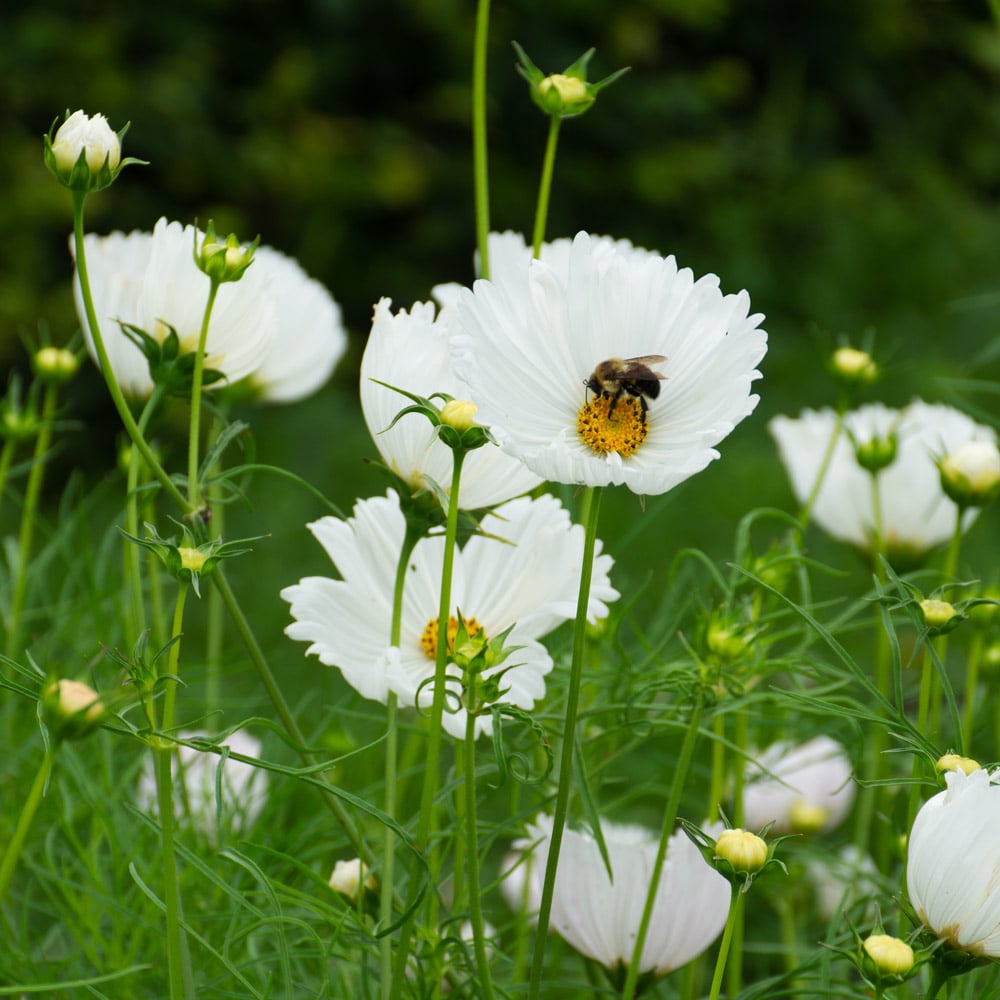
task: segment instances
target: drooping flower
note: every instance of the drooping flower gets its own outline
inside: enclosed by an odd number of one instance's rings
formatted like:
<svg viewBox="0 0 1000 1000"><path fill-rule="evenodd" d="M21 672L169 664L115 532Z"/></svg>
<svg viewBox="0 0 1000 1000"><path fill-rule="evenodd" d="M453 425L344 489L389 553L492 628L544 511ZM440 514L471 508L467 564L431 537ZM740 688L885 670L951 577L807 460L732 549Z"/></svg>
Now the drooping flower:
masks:
<svg viewBox="0 0 1000 1000"><path fill-rule="evenodd" d="M657 835L641 827L601 821L613 876L610 880L598 845L591 832L564 831L549 926L580 952L612 970L630 965L658 847ZM670 839L647 936L640 959L638 974L653 973L662 976L692 960L712 943L725 925L730 899L729 882L707 863L683 830L676 831ZM524 900L537 909L552 828L552 817L540 814L528 827L526 838L514 842L514 850L530 854L530 860L514 869L513 891L504 893L515 908ZM722 828L716 823L713 832L717 834Z"/></svg>
<svg viewBox="0 0 1000 1000"><path fill-rule="evenodd" d="M451 369L449 329L454 310L446 307L439 314L432 303L415 303L409 311L392 312L390 299L383 299L375 306L373 322L360 370L360 398L366 423L385 465L417 491L426 487L425 476L450 492L453 463L453 452L437 438L429 421L417 414L406 415L391 427L395 415L410 402L405 397L385 386L393 386L424 396L441 391L460 398L466 391ZM524 494L542 481L522 464L491 444L470 452L465 461L460 489L460 505L465 509L480 509Z"/></svg>
<svg viewBox="0 0 1000 1000"><path fill-rule="evenodd" d="M918 812L909 835L906 880L910 902L922 922L952 947L975 957L1000 958L1000 885L997 880L997 860L1000 852L1000 771L988 772L981 769L968 774L958 769L945 774L947 788L927 801Z"/></svg>
<svg viewBox="0 0 1000 1000"><path fill-rule="evenodd" d="M174 810L178 821L188 820L212 845L221 842L220 831L236 834L247 831L257 819L264 807L267 795L267 776L266 771L230 757L224 759L215 752L198 750L179 744L172 756L171 765L174 782ZM155 815L158 811L156 782L152 757L147 755L137 789L137 802L140 808ZM233 752L251 758L259 757L262 749L259 740L241 729L227 737L223 743ZM191 742L206 737L204 733L189 731L179 733L181 739ZM217 801L217 786L222 792ZM217 781L221 767L221 785Z"/></svg>
<svg viewBox="0 0 1000 1000"><path fill-rule="evenodd" d="M502 446L547 480L594 486L623 483L639 495L665 492L704 468L719 454L714 448L759 401L749 390L766 349L766 335L759 327L761 315L750 315L747 294L723 295L714 274L697 279L674 260L581 233L571 243L564 266L541 259L529 261L526 271L491 266L491 281L481 280L462 292L453 344L457 372L468 383L470 396ZM662 379L605 379L605 391L592 397L584 385L603 361L651 357Z"/></svg>
<svg viewBox="0 0 1000 1000"><path fill-rule="evenodd" d="M915 401L900 411L874 403L845 414L845 432L838 437L811 514L822 530L865 551L872 551L875 531L872 473L861 467L854 453L876 441L895 437L895 454L889 464L876 473L883 535L888 553L918 555L951 538L959 511L941 488L937 460L971 441L994 441L994 432L951 407ZM831 410L805 410L797 418L775 417L769 425L798 501L803 503L811 496L836 425L836 414ZM965 513L962 528L968 528L975 516L975 510Z"/></svg>
<svg viewBox="0 0 1000 1000"><path fill-rule="evenodd" d="M744 822L749 829L759 829L771 822L773 833L808 832L828 832L843 822L853 803L855 791L851 778L851 764L842 745L822 734L798 746L788 740L774 743L747 765L743 798Z"/></svg>
<svg viewBox="0 0 1000 1000"><path fill-rule="evenodd" d="M395 567L406 528L397 494L390 490L387 496L358 502L350 520L327 517L308 525L343 578L308 577L282 591L295 621L285 629L291 638L310 642L306 655L315 654L325 664L339 668L347 682L366 698L383 702L393 690L402 706L430 706L437 646L439 598L444 542L441 534L425 538L414 548L405 582L400 647L389 645ZM504 646L515 647L507 659L484 671L483 678L502 673L501 700L529 710L545 691L544 677L552 668L552 660L539 639L574 615L583 553L583 533L553 496L520 498L504 504L482 520L482 531L495 537L473 536L455 555L449 635L448 689L458 698L462 693L462 675L452 647L462 620L469 636L493 641L513 626ZM588 618L592 621L607 614L606 602L618 598L608 579L611 557L596 555ZM454 701L445 710L444 729L456 737L465 736L465 708ZM489 730L488 718L477 721L477 735Z"/></svg>
<svg viewBox="0 0 1000 1000"><path fill-rule="evenodd" d="M227 387L249 376L254 390L264 401L289 402L313 392L329 375L347 345L339 309L324 288L305 274L297 263L269 247L258 247L253 264L238 282L221 285L213 308L206 346L205 367L223 372L224 379L207 387ZM181 355L196 350L209 290L209 278L194 265L193 254L196 239L204 239L194 228L160 218L151 233L137 232L84 237L88 271L97 316L113 372L125 393L134 398L147 398L153 386L146 357L121 329L120 322L135 326L162 344L172 327L179 338ZM91 356L97 358L77 275L75 292L77 310Z"/></svg>

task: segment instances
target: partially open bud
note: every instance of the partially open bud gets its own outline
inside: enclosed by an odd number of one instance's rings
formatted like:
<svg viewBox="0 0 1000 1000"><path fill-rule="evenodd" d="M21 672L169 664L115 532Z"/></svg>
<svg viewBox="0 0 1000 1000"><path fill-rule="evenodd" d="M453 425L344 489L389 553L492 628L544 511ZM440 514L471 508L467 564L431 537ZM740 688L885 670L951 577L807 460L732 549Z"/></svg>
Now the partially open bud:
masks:
<svg viewBox="0 0 1000 1000"><path fill-rule="evenodd" d="M180 559L180 568L189 572L198 573L202 571L208 558L206 554L197 548L178 546L177 553Z"/></svg>
<svg viewBox="0 0 1000 1000"><path fill-rule="evenodd" d="M357 902L360 893L364 890L374 890L378 887L375 878L369 873L366 865L358 858L337 861L329 881L329 886L335 891L345 896L353 902Z"/></svg>
<svg viewBox="0 0 1000 1000"><path fill-rule="evenodd" d="M105 707L97 692L83 682L66 679L58 679L47 686L42 693L41 702L42 718L56 739L74 739L84 736L95 728L104 714Z"/></svg>
<svg viewBox="0 0 1000 1000"><path fill-rule="evenodd" d="M111 128L106 118L100 114L89 117L81 109L72 114L68 113L62 125L55 129L55 125L45 137L44 157L47 168L65 186L78 191L94 191L103 189L111 183L126 163L139 161L121 159L121 140L128 126L116 134Z"/></svg>
<svg viewBox="0 0 1000 1000"><path fill-rule="evenodd" d="M983 507L1000 495L1000 451L994 441L969 441L941 459L938 466L943 490L960 507Z"/></svg>
<svg viewBox="0 0 1000 1000"><path fill-rule="evenodd" d="M910 971L914 964L915 958L913 950L905 941L885 934L874 934L865 939L863 943L863 949L874 965L880 976L901 976Z"/></svg>
<svg viewBox="0 0 1000 1000"><path fill-rule="evenodd" d="M475 425L475 417L478 407L470 401L453 399L444 404L440 412L440 419L442 423L451 427L458 431L465 431Z"/></svg>
<svg viewBox="0 0 1000 1000"><path fill-rule="evenodd" d="M46 346L36 351L32 359L32 364L35 372L44 382L56 384L64 383L73 378L80 366L80 358L69 349Z"/></svg>
<svg viewBox="0 0 1000 1000"><path fill-rule="evenodd" d="M955 607L948 602L937 599L930 598L920 601L919 608L925 625L934 635L945 634L953 630L964 620L965 615L957 611Z"/></svg>
<svg viewBox="0 0 1000 1000"><path fill-rule="evenodd" d="M729 862L735 872L753 873L759 871L768 860L768 846L762 838L748 831L736 828L724 830L717 839L715 847L716 858Z"/></svg>
<svg viewBox="0 0 1000 1000"><path fill-rule="evenodd" d="M981 764L973 759L952 753L948 753L940 757L935 764L935 770L940 773L960 770L968 775L981 768Z"/></svg>
<svg viewBox="0 0 1000 1000"><path fill-rule="evenodd" d="M201 246L197 246L197 230L195 237L194 259L197 266L214 281L220 283L238 281L250 266L260 240L259 236L250 244L242 245L235 234L230 234L223 242L217 239L213 221L209 220Z"/></svg>
<svg viewBox="0 0 1000 1000"><path fill-rule="evenodd" d="M841 347L833 352L829 362L829 368L832 375L839 381L850 386L859 386L868 385L878 377L878 367L871 355L862 350L849 347Z"/></svg>
<svg viewBox="0 0 1000 1000"><path fill-rule="evenodd" d="M522 48L515 41L514 46L519 58L518 72L528 81L532 100L546 114L559 119L577 116L587 111L594 103L600 90L612 83L627 70L622 69L595 83L587 82L587 64L594 53L593 49L589 50L562 72L546 75L533 63Z"/></svg>

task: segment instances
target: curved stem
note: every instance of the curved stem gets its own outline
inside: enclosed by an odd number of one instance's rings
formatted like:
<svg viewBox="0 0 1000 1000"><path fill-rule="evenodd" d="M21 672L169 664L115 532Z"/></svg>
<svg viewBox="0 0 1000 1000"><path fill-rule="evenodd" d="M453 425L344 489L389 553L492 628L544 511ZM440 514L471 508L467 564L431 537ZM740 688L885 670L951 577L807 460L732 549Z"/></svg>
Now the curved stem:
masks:
<svg viewBox="0 0 1000 1000"><path fill-rule="evenodd" d="M197 349L195 353L192 387L188 458L188 493L190 510L197 511L201 504L200 485L198 475L198 466L200 431L200 417L203 380L204 360L211 315L215 300L220 286L218 280L210 277L210 289L203 316Z"/></svg>
<svg viewBox="0 0 1000 1000"><path fill-rule="evenodd" d="M834 428L819 467L816 478L808 496L798 515L798 522L801 529L805 528L810 520L812 510L815 504L828 471L835 450L836 444L842 431L844 422L844 406L838 407Z"/></svg>
<svg viewBox="0 0 1000 1000"><path fill-rule="evenodd" d="M488 174L486 113L486 80L487 48L490 0L479 0L477 7L473 63L473 152L476 228L480 267L479 276L489 279L490 269L488 241L490 225Z"/></svg>
<svg viewBox="0 0 1000 1000"><path fill-rule="evenodd" d="M698 735L704 707L703 696L700 691L687 727L677 763L674 770L670 793L664 814L659 843L643 911L630 961L625 985L622 992L622 1000L632 1000L635 994L642 954L657 897L659 885L670 839L675 823L681 795L686 781Z"/></svg>
<svg viewBox="0 0 1000 1000"><path fill-rule="evenodd" d="M577 716L582 677L587 619L595 545L602 494L601 488L590 487L584 492L583 515L585 535L580 584L574 629L570 678L566 704L563 741L560 760L558 787L537 923L528 995L531 1000L538 999L560 849L567 816L571 786Z"/></svg>
<svg viewBox="0 0 1000 1000"><path fill-rule="evenodd" d="M151 472L166 492L186 514L191 509L188 502L164 470L140 431L133 417L110 364L93 301L87 268L83 229L83 207L87 192L73 191L74 220L74 242L76 266L79 277L87 322L90 329L100 368L119 416L134 445L139 449Z"/></svg>
<svg viewBox="0 0 1000 1000"><path fill-rule="evenodd" d="M556 115L551 117L539 188L533 231L533 257L538 258L545 234L556 152L561 122L561 118Z"/></svg>

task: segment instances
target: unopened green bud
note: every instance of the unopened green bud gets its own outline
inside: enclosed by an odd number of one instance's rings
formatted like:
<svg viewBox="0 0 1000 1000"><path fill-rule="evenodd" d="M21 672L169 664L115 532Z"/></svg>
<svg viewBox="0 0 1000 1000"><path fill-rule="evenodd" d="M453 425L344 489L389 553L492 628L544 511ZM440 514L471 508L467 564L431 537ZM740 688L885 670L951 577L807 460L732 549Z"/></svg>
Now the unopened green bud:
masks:
<svg viewBox="0 0 1000 1000"><path fill-rule="evenodd" d="M45 346L36 351L32 359L33 368L39 378L46 382L58 384L66 382L73 378L80 366L80 360L78 356L68 349Z"/></svg>
<svg viewBox="0 0 1000 1000"><path fill-rule="evenodd" d="M983 507L1000 495L1000 451L994 441L970 441L944 457L938 464L942 489L960 507Z"/></svg>
<svg viewBox="0 0 1000 1000"><path fill-rule="evenodd" d="M854 386L868 385L878 377L878 367L871 355L862 350L850 347L841 347L834 351L830 359L829 366L831 374L839 381L847 385Z"/></svg>
<svg viewBox="0 0 1000 1000"><path fill-rule="evenodd" d="M208 558L206 554L196 548L180 546L177 549L177 554L180 559L180 568L185 571L198 573L202 571Z"/></svg>
<svg viewBox="0 0 1000 1000"><path fill-rule="evenodd" d="M864 950L880 976L901 976L910 971L914 964L915 958L913 950L905 941L885 934L874 934L865 939L863 943Z"/></svg>
<svg viewBox="0 0 1000 1000"><path fill-rule="evenodd" d="M749 644L739 632L731 628L717 626L709 628L706 637L706 642L709 652L721 660L731 662L740 659L746 652Z"/></svg>
<svg viewBox="0 0 1000 1000"><path fill-rule="evenodd" d="M210 220L206 228L206 232L200 248L197 243L198 237L196 230L194 257L197 266L214 281L218 283L239 281L250 265L260 240L259 236L250 244L242 245L235 234L231 234L222 242L217 239L213 221Z"/></svg>
<svg viewBox="0 0 1000 1000"><path fill-rule="evenodd" d="M855 454L858 465L870 472L875 473L891 465L896 459L898 448L898 439L894 432L883 438L874 437L869 441L855 444Z"/></svg>
<svg viewBox="0 0 1000 1000"><path fill-rule="evenodd" d="M925 626L935 635L946 634L952 631L964 620L965 616L957 611L953 605L948 602L937 599L930 598L920 601L919 606Z"/></svg>

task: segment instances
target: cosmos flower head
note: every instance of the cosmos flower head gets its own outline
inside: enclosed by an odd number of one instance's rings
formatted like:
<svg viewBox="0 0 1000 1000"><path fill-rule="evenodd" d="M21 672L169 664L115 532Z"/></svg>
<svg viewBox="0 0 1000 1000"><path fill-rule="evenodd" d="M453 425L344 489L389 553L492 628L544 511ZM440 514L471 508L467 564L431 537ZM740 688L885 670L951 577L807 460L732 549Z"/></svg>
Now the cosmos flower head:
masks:
<svg viewBox="0 0 1000 1000"><path fill-rule="evenodd" d="M207 388L224 388L249 377L257 397L266 401L289 402L309 394L325 381L347 346L338 306L323 286L308 277L295 261L268 247L258 247L254 262L240 281L221 285L213 308L206 346L205 367L223 372L224 378ZM181 354L196 350L209 290L209 280L193 263L193 246L204 237L192 227L160 218L151 233L138 231L85 236L87 264L96 314L114 374L124 393L132 398L145 399L154 389L145 355L121 330L120 322L135 326L162 344L172 327L179 337ZM77 274L74 284L76 307L89 352L97 359Z"/></svg>
<svg viewBox="0 0 1000 1000"><path fill-rule="evenodd" d="M437 649L439 596L444 547L443 535L427 536L414 547L405 583L400 646L389 644L396 566L406 527L397 494L391 490L386 496L360 501L347 521L330 516L308 525L342 578L308 577L281 591L295 620L285 630L291 638L311 643L305 652L340 670L346 681L364 697L384 703L392 690L402 706L429 708L433 695L433 679ZM474 535L455 555L448 637L447 687L451 693L442 724L447 732L461 739L465 734L462 676L454 645L462 619L469 636L492 641L512 627L504 646L514 648L509 657L483 672L484 679L502 673L501 700L529 710L545 693L545 677L554 663L540 640L562 622L574 618L583 554L583 533L556 499L547 495L537 499L519 498L500 506L482 520L483 535ZM597 545L588 616L590 622L607 615L607 603L619 597L608 579L612 561ZM489 717L478 718L477 735L490 731Z"/></svg>
<svg viewBox="0 0 1000 1000"><path fill-rule="evenodd" d="M469 387L468 394L502 446L546 480L592 486L623 484L640 495L666 492L719 457L715 447L755 406L759 398L749 391L766 348L766 335L759 327L761 315L750 315L747 294L723 295L714 274L696 280L690 270L678 268L675 260L581 232L570 244L562 263L563 248L549 251L550 259L530 260L526 267L491 266L492 281L481 280L461 294L453 344L456 371ZM602 362L662 356L656 392L635 392L627 385L594 394L584 387Z"/></svg>
<svg viewBox="0 0 1000 1000"><path fill-rule="evenodd" d="M365 421L384 464L417 491L427 488L426 477L446 491L450 490L453 465L453 452L438 438L428 420L417 414L407 415L393 425L394 418L410 401L386 386L393 386L427 397L438 391L461 398L466 389L452 372L449 331L453 308L437 310L433 303L416 303L408 310L392 311L390 299L383 298L375 307L371 331L360 366L360 398ZM494 505L529 491L542 481L521 463L491 444L469 453L464 463L460 491L461 507L472 510Z"/></svg>
<svg viewBox="0 0 1000 1000"><path fill-rule="evenodd" d="M810 832L829 832L838 826L850 811L855 795L851 764L843 747L829 736L821 735L801 744L785 741L774 742L747 766L743 798L744 821L748 828L758 830L771 823L773 833Z"/></svg>
<svg viewBox="0 0 1000 1000"><path fill-rule="evenodd" d="M868 552L872 551L875 528L872 475L857 462L855 450L892 436L896 439L895 458L877 473L883 538L890 556L918 556L953 537L959 508L943 493L937 461L971 441L995 441L995 432L951 407L917 400L900 411L872 403L844 415L845 433L839 435L812 510L812 519L828 534ZM836 426L834 410L803 410L798 418L776 417L769 424L797 500L802 504L811 495ZM963 514L962 527L967 530L977 514L974 509Z"/></svg>
<svg viewBox="0 0 1000 1000"><path fill-rule="evenodd" d="M906 884L910 901L920 920L952 948L975 957L1000 958L1000 888L996 880L997 859L1000 851L1000 771L988 772L982 768L969 774L959 769L945 774L946 789L929 799L920 809L913 823L908 841Z"/></svg>
<svg viewBox="0 0 1000 1000"><path fill-rule="evenodd" d="M630 965L658 848L657 835L641 827L601 821L601 830L606 842L613 879L609 875L597 841L589 831L564 831L549 926L580 952L613 971ZM706 862L701 853L682 830L671 835L638 972L662 976L689 962L706 949L722 931L729 910L730 888L727 880ZM537 910L541 896L545 862L552 833L552 817L540 814L528 827L526 837L513 843L514 851L528 857L518 866L512 857L503 893L515 909L526 903L531 910ZM722 831L719 823L710 828L713 836Z"/></svg>

